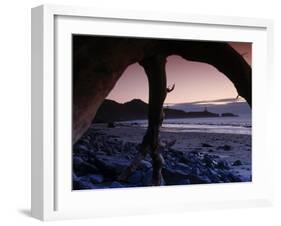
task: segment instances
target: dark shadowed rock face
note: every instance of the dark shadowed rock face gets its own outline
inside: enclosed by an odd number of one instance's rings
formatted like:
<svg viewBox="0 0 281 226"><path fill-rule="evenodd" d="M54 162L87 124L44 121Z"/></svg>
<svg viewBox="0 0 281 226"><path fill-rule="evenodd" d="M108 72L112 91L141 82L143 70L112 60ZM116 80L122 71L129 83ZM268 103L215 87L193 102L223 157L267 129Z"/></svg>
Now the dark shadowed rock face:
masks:
<svg viewBox="0 0 281 226"><path fill-rule="evenodd" d="M152 177L152 165L149 157L142 161L137 170L125 181L118 181L118 175L130 164L131 160L138 150L138 144L131 142L124 142L118 138L101 133L92 128L74 145L73 152L73 189L93 189L116 188L143 186L150 186ZM172 148L172 145L164 147L162 151L165 159L165 165L162 171L163 178L162 185L175 185L198 184L236 182L241 182L240 177L232 173L230 169L230 164L216 155L197 152L193 151L189 152L178 151ZM238 162L233 163L238 165Z"/></svg>
<svg viewBox="0 0 281 226"><path fill-rule="evenodd" d="M73 87L73 144L87 131L101 104L120 78L129 65L140 62L146 59L151 59L152 56L159 56L167 57L171 55L176 55L181 56L184 60L203 62L213 66L229 78L233 83L239 95L245 98L250 106L251 104L251 95L252 91L251 84L251 68L240 54L235 51L228 43L203 41L181 40L163 40L139 38L111 37L103 37L80 35L72 35L73 55L72 54Z"/></svg>
<svg viewBox="0 0 281 226"><path fill-rule="evenodd" d="M238 166L242 165L242 162L239 160L235 160L237 161L233 162L232 166Z"/></svg>

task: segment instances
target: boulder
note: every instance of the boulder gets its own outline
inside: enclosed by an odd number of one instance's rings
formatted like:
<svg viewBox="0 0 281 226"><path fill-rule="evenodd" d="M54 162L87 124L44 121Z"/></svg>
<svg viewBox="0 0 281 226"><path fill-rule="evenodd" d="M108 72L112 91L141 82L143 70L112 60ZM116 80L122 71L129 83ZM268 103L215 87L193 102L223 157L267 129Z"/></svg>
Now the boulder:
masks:
<svg viewBox="0 0 281 226"><path fill-rule="evenodd" d="M94 174L98 172L99 171L96 166L88 161L83 160L81 157L75 156L73 158L73 169L75 173L79 176L81 176L89 174Z"/></svg>
<svg viewBox="0 0 281 226"><path fill-rule="evenodd" d="M143 175L141 171L138 170L136 171L131 175L128 177L127 182L134 185L141 185L142 183L142 181Z"/></svg>
<svg viewBox="0 0 281 226"><path fill-rule="evenodd" d="M232 166L238 166L242 165L242 162L239 160L237 160L233 162Z"/></svg>
<svg viewBox="0 0 281 226"><path fill-rule="evenodd" d="M90 181L88 177L83 176L81 177L73 176L72 179L73 179L72 182L73 189L76 190L90 189L94 189L95 187Z"/></svg>
<svg viewBox="0 0 281 226"><path fill-rule="evenodd" d="M151 167L152 169L152 165L149 161L145 160L142 160L139 166L139 168L146 171L150 169Z"/></svg>
<svg viewBox="0 0 281 226"><path fill-rule="evenodd" d="M167 168L166 167L162 169L162 174L165 181L167 185L176 185L180 184L180 181L187 179L188 179L188 174L182 170Z"/></svg>
<svg viewBox="0 0 281 226"><path fill-rule="evenodd" d="M121 173L124 169L128 167L130 163L131 162L123 158L120 158L120 156L97 156L96 159L96 165L100 170L103 173L110 176L115 176Z"/></svg>
<svg viewBox="0 0 281 226"><path fill-rule="evenodd" d="M108 128L115 128L116 126L114 122L109 122L107 125Z"/></svg>
<svg viewBox="0 0 281 226"><path fill-rule="evenodd" d="M185 174L189 174L191 172L192 168L186 164L179 162L176 164L175 164L174 168L178 170L180 170L184 172Z"/></svg>
<svg viewBox="0 0 281 226"><path fill-rule="evenodd" d="M109 186L109 188L119 188L126 187L120 183L116 181L113 181Z"/></svg>
<svg viewBox="0 0 281 226"><path fill-rule="evenodd" d="M73 156L73 167L75 170L80 168L83 163L83 161L81 157L77 156Z"/></svg>
<svg viewBox="0 0 281 226"><path fill-rule="evenodd" d="M153 171L151 167L150 169L145 172L142 179L142 185L145 186L151 186L152 184L152 173Z"/></svg>
<svg viewBox="0 0 281 226"><path fill-rule="evenodd" d="M98 184L103 182L104 178L103 175L99 174L93 174L89 176L89 180L94 184Z"/></svg>
<svg viewBox="0 0 281 226"><path fill-rule="evenodd" d="M227 151L231 150L233 148L229 145L224 145L223 146L219 146L217 147L218 151L220 149Z"/></svg>
<svg viewBox="0 0 281 226"><path fill-rule="evenodd" d="M216 166L216 168L224 170L229 170L230 168L228 162L224 160L219 160Z"/></svg>
<svg viewBox="0 0 281 226"><path fill-rule="evenodd" d="M191 174L186 178L188 178L191 184L201 184L212 183L212 181L205 175Z"/></svg>
<svg viewBox="0 0 281 226"><path fill-rule="evenodd" d="M209 155L205 155L204 154L203 161L207 167L212 168L214 168L216 164L216 161Z"/></svg>
<svg viewBox="0 0 281 226"><path fill-rule="evenodd" d="M207 143L201 143L202 147L213 147L213 146Z"/></svg>

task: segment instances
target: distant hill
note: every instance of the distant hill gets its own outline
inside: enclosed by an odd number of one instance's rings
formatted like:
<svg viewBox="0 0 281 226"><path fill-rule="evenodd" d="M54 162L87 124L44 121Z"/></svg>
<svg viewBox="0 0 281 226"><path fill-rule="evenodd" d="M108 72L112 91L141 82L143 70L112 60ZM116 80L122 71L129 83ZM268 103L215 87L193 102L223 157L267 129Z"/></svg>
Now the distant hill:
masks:
<svg viewBox="0 0 281 226"><path fill-rule="evenodd" d="M97 112L96 116L92 122L100 122L107 123L105 122L124 121L147 119L148 108L148 104L139 99L134 99L128 102L121 104L117 102L112 100L106 99L100 107ZM182 110L173 109L169 108L164 108L165 118L183 118L206 117L219 117L219 114L214 113L207 111L200 111L186 112Z"/></svg>
<svg viewBox="0 0 281 226"><path fill-rule="evenodd" d="M206 107L207 107L209 111L220 114L228 112L237 115L241 116L244 115L251 115L251 109L248 104L244 101L243 100L229 99L218 99L220 100L202 101L187 103L183 103L170 105L171 108L186 111L201 111Z"/></svg>
<svg viewBox="0 0 281 226"><path fill-rule="evenodd" d="M121 104L115 101L106 99L100 107L97 112L95 117L94 122L103 122L122 121L126 121L133 120L144 119L146 114L147 114L147 105L146 103L136 99L132 100L132 101Z"/></svg>

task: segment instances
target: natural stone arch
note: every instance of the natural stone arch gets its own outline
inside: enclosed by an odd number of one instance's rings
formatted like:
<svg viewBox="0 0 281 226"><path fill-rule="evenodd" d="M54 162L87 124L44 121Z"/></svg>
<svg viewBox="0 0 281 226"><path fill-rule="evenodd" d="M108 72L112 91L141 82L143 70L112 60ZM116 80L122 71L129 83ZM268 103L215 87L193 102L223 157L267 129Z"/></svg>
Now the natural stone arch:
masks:
<svg viewBox="0 0 281 226"><path fill-rule="evenodd" d="M149 99L148 128L141 145L141 150L127 170L121 175L120 179L126 178L131 172L135 170L141 160L145 157L146 153L150 152L153 162L153 184L159 185L161 180L161 171L164 160L158 150L159 143L158 140L159 128L163 119L163 104L167 94L165 64L166 58L170 55L178 55L187 60L202 62L212 65L229 78L233 83L239 95L245 98L250 106L252 102L251 87L251 68L240 54L235 51L229 44L221 42L191 41L160 40L146 39L110 38L84 36L74 36L73 43L73 142L76 142L88 128L97 110L105 98L112 89L126 68L133 63L138 62L143 66L148 77L149 85Z"/></svg>

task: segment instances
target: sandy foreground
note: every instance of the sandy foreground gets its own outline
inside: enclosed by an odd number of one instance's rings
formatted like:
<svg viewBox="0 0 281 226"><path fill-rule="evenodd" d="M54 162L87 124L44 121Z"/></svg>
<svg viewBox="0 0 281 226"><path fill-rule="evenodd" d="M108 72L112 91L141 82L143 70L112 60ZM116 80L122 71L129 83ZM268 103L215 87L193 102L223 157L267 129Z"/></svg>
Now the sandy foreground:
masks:
<svg viewBox="0 0 281 226"><path fill-rule="evenodd" d="M228 162L231 168L231 171L243 178L243 181L251 181L251 159L252 154L251 141L251 135L237 134L204 133L200 132L169 132L161 128L160 137L161 142L170 142L174 140L177 142L171 148L175 150L185 152L197 152L201 154L209 154L216 155ZM125 142L129 142L140 143L147 129L137 126L130 126L120 123L114 128L109 128L104 124L95 124L92 128L96 131L102 132L110 136L113 136Z"/></svg>

